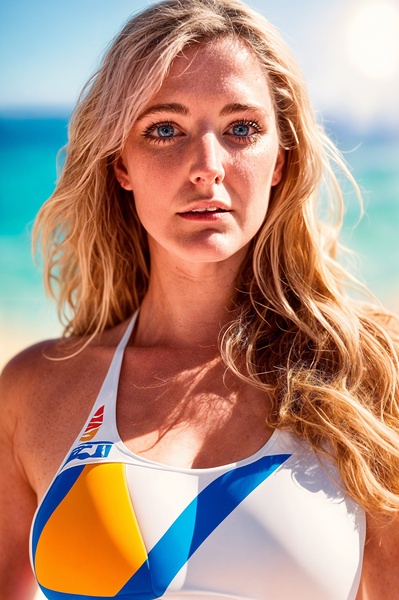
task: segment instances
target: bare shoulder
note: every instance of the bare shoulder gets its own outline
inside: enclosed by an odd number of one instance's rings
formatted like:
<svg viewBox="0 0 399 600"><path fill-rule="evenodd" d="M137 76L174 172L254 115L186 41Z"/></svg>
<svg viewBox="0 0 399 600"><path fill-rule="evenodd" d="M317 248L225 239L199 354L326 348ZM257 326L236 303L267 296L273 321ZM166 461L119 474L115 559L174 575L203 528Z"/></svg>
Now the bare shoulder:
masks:
<svg viewBox="0 0 399 600"><path fill-rule="evenodd" d="M4 367L1 373L1 377L12 375L15 369L23 369L25 370L33 367L38 361L42 361L47 357L55 357L58 351L58 349L62 347L62 339L54 339L44 340L28 347L13 357Z"/></svg>
<svg viewBox="0 0 399 600"><path fill-rule="evenodd" d="M96 339L86 348L82 340L68 340L58 339L46 340L29 347L14 357L4 368L0 378L0 395L3 408L7 410L9 415L14 415L20 411L40 410L41 406L50 402L52 409L67 396L69 391L84 386L86 376L92 376L101 360L103 350L108 346L112 347L112 343L108 343L109 334Z"/></svg>
<svg viewBox="0 0 399 600"><path fill-rule="evenodd" d="M40 498L83 424L99 390L113 352L113 347L94 343L83 349L73 341L51 340L39 343L27 349L11 360L5 368L0 379L1 408L5 416L4 427L8 436L12 440L14 456L23 468L29 483Z"/></svg>
<svg viewBox="0 0 399 600"><path fill-rule="evenodd" d="M15 356L4 368L0 377L0 399L2 410L8 424L17 417L19 411L27 408L25 404L26 400L34 390L36 386L42 382L47 374L51 372L52 368L51 362L46 356L56 355L59 340L49 340L41 342L30 347Z"/></svg>
<svg viewBox="0 0 399 600"><path fill-rule="evenodd" d="M367 516L367 535L365 547L361 590L357 600L397 600L399 587L399 572L398 568L399 560L399 515L397 514L390 517L374 517L370 515Z"/></svg>

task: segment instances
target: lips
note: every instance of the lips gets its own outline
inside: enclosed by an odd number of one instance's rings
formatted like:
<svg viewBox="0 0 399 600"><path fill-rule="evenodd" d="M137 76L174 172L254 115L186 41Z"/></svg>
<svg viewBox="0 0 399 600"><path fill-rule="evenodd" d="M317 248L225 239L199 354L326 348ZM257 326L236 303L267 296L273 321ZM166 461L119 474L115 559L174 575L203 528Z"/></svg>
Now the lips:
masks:
<svg viewBox="0 0 399 600"><path fill-rule="evenodd" d="M231 212L231 208L223 202L219 200L203 200L192 203L188 206L186 210L180 212L177 214L183 214L216 213L222 213Z"/></svg>
<svg viewBox="0 0 399 600"><path fill-rule="evenodd" d="M192 213L200 213L213 212L211 213L220 212L229 212L225 210L220 208L214 207L207 207L209 208L204 208L192 209L191 211L187 211L187 212Z"/></svg>

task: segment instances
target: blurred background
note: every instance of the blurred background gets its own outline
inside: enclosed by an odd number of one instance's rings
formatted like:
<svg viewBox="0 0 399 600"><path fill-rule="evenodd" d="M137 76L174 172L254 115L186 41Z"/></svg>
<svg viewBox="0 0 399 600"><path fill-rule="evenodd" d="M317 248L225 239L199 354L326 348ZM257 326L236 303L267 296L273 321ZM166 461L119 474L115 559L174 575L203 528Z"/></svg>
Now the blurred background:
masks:
<svg viewBox="0 0 399 600"><path fill-rule="evenodd" d="M35 213L54 188L56 177L56 153L67 142L67 122L73 106L84 83L95 69L103 52L124 21L134 12L153 3L145 0L67 0L2 0L0 7L0 263L0 368L14 353L42 338L60 336L61 330L53 304L45 299L40 272L33 264L30 251L30 232ZM384 304L399 313L399 246L397 242L399 221L399 2L394 0L253 0L248 3L261 12L275 24L293 50L307 79L315 108L330 135L344 154L363 192L366 215L356 227L359 212L353 192L347 194L348 207L343 240L358 253L357 274Z"/></svg>

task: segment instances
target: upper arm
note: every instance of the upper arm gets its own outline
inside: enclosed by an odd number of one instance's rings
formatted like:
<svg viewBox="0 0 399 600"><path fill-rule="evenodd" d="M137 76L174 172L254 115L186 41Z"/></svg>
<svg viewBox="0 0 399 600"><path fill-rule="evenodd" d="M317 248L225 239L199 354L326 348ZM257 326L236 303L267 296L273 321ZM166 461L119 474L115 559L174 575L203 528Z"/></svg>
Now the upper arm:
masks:
<svg viewBox="0 0 399 600"><path fill-rule="evenodd" d="M20 363L17 359L8 365L0 378L0 540L0 600L26 600L33 598L35 589L34 579L29 560L29 541L30 527L36 506L36 495L29 483L24 471L24 466L20 463L18 449L15 444L16 430L18 424L19 412L22 408L19 396L24 395L20 385L24 379L19 369Z"/></svg>
<svg viewBox="0 0 399 600"><path fill-rule="evenodd" d="M382 522L381 518L367 517L367 537L365 546L363 567L361 585L361 589L358 596L358 600L398 600L399 594L399 514L391 518L387 517L386 522Z"/></svg>

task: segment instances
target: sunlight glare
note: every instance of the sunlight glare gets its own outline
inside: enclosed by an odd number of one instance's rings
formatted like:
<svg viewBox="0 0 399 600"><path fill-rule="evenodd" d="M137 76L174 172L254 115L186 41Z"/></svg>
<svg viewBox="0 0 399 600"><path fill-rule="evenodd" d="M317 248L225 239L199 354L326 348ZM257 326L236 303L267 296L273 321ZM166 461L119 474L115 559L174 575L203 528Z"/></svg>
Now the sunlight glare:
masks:
<svg viewBox="0 0 399 600"><path fill-rule="evenodd" d="M378 80L384 80L392 78L399 69L399 8L394 2L383 0L372 0L368 2L359 4L355 9L349 20L347 32L347 49L349 58L354 66L366 76L371 79Z"/></svg>

